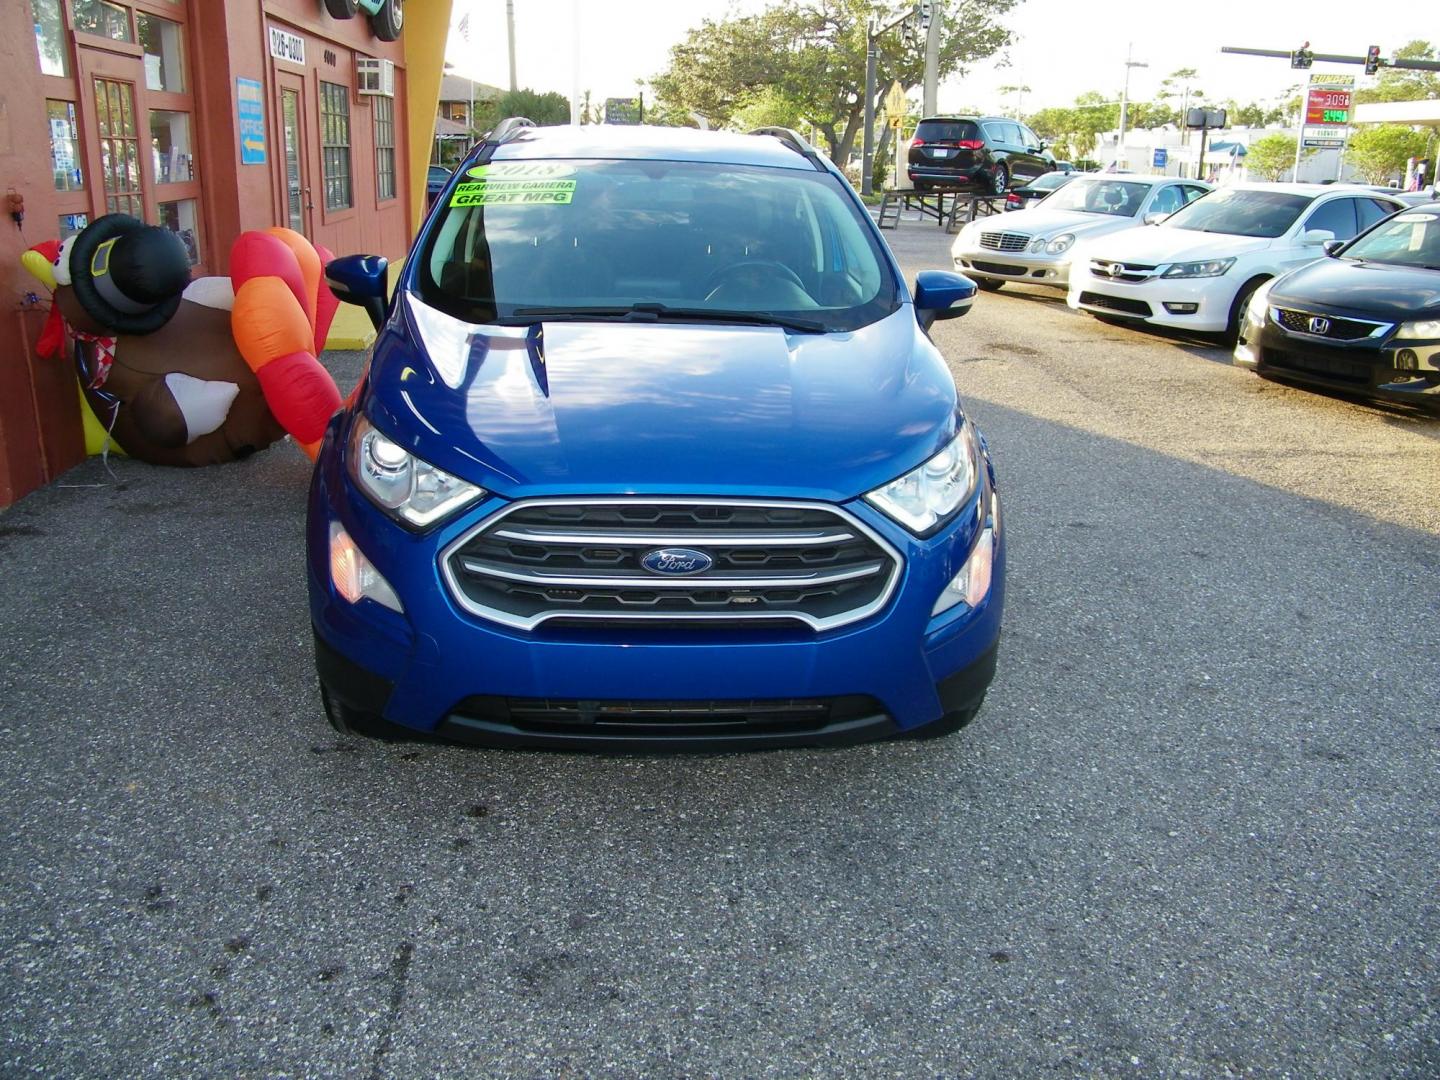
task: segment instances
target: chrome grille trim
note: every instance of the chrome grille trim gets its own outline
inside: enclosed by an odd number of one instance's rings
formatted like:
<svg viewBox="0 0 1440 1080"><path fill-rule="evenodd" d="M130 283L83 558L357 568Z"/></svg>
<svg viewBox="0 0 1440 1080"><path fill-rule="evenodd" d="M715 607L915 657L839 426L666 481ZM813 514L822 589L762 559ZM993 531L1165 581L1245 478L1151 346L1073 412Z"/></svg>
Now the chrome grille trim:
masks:
<svg viewBox="0 0 1440 1080"><path fill-rule="evenodd" d="M1008 252L1023 252L1031 240L1031 235L1007 232L982 232L980 238L980 246L987 249Z"/></svg>
<svg viewBox="0 0 1440 1080"><path fill-rule="evenodd" d="M636 574L612 576L513 571L498 564L461 557L460 561L466 570L474 574L543 587L550 586L612 588L632 587L647 590L711 588L733 588L756 589L771 587L811 586L832 584L862 579L883 571L885 565L877 560L852 569L831 573L782 573L761 577L743 577L730 574L697 574L670 578Z"/></svg>
<svg viewBox="0 0 1440 1080"><path fill-rule="evenodd" d="M451 599L469 614L527 632L550 620L591 621L637 625L659 621L710 622L716 624L799 623L818 633L866 619L889 604L903 571L903 557L883 536L841 507L821 502L710 498L638 497L533 498L511 503L471 526L439 553L439 570ZM488 560L460 554L471 542L492 543L503 537L513 543L555 548L575 556L588 546L632 550L639 547L675 545L747 549L794 548L800 562L827 543L872 546L881 557L834 567L815 566L814 570L748 570L743 578L734 571L707 571L676 578L611 571L607 574L541 573L513 562L487 566ZM690 512L694 521L714 508L792 511L833 517L837 526L814 525L762 528L667 529L637 522L633 533L618 524L536 527L525 523L496 528L518 512L540 508L597 509L603 516L654 507ZM586 611L560 605L554 596L543 598L543 609L527 614L490 606L469 595L458 576L476 571L522 589L594 590L594 598L624 610ZM869 599L853 608L818 615L802 608L805 590L841 589L874 580L878 587L863 587ZM713 606L730 589L737 590L741 600L725 610L635 610L662 602L646 595L679 596L696 605ZM777 590L782 596L764 599L764 590ZM772 609L755 610L762 598ZM548 537L546 544L535 544L536 537ZM681 590L699 594L691 600ZM784 592L799 594L787 600Z"/></svg>
<svg viewBox="0 0 1440 1080"><path fill-rule="evenodd" d="M1355 341L1382 337L1392 329L1395 324L1366 319L1360 319L1301 309L1270 306L1271 320L1280 326L1284 331L1291 335L1329 341ZM1311 318L1325 319L1329 328L1325 334L1317 334L1308 329ZM1351 327L1357 328L1360 332L1352 332Z"/></svg>
<svg viewBox="0 0 1440 1080"><path fill-rule="evenodd" d="M542 530L523 527L495 530L494 535L498 538L538 544L583 544L648 547L669 545L677 542L674 534L642 534L588 530L584 531ZM686 533L685 544L692 546L697 544L731 547L756 546L820 546L855 539L855 534L847 529L730 533Z"/></svg>

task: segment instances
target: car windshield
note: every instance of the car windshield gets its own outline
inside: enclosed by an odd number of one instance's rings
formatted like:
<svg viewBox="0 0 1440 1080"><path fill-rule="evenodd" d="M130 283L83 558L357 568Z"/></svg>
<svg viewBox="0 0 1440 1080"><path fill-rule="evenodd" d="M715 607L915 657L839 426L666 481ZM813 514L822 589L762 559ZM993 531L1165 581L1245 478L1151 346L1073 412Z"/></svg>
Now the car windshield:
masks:
<svg viewBox="0 0 1440 1080"><path fill-rule="evenodd" d="M1343 251L1342 258L1434 269L1440 269L1440 214L1429 211L1408 211L1381 224L1357 239Z"/></svg>
<svg viewBox="0 0 1440 1080"><path fill-rule="evenodd" d="M659 160L537 160L496 162L468 168L441 211L419 254L418 277L421 299L457 318L472 323L532 323L541 319L691 319L778 324L829 331L856 329L895 311L899 296L895 277L871 227L838 177L822 171Z"/></svg>
<svg viewBox="0 0 1440 1080"><path fill-rule="evenodd" d="M1052 190L1065 184L1072 179L1070 174L1062 172L1049 172L1041 175L1028 185L1031 189L1042 190Z"/></svg>
<svg viewBox="0 0 1440 1080"><path fill-rule="evenodd" d="M1190 203L1166 219L1160 227L1251 237L1271 238L1281 236L1292 226L1303 210L1313 202L1315 196L1293 194L1276 191L1222 189L1210 193Z"/></svg>
<svg viewBox="0 0 1440 1080"><path fill-rule="evenodd" d="M1047 210L1065 210L1125 217L1135 216L1150 189L1150 185L1138 182L1119 181L1096 177L1073 180L1045 199L1043 206Z"/></svg>

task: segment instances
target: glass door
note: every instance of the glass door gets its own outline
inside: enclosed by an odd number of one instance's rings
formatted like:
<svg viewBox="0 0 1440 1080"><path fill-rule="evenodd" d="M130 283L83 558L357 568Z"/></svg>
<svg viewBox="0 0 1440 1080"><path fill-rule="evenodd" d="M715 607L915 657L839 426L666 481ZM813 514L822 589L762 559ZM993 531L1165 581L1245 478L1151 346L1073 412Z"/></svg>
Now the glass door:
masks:
<svg viewBox="0 0 1440 1080"><path fill-rule="evenodd" d="M100 148L101 176L107 213L121 212L144 219L144 186L142 181L139 148L139 136L135 113L135 95L133 83L110 78L94 77L92 81Z"/></svg>
<svg viewBox="0 0 1440 1080"><path fill-rule="evenodd" d="M309 186L305 181L302 90L297 86L280 85L280 105L283 152L285 210L288 227L308 237L310 233L307 223L308 212L311 208Z"/></svg>

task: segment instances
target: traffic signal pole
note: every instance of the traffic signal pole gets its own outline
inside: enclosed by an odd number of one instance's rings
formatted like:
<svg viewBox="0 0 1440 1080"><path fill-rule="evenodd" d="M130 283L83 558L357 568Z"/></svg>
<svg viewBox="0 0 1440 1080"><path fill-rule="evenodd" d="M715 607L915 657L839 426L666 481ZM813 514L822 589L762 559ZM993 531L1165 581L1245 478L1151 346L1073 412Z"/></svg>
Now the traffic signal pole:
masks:
<svg viewBox="0 0 1440 1080"><path fill-rule="evenodd" d="M1339 54L1312 53L1308 53L1310 60L1332 63L1355 64L1365 66L1373 59L1376 63L1377 68L1387 68L1407 70L1440 71L1440 61L1432 60L1392 58L1388 59L1366 56ZM1220 51L1224 53L1286 59L1291 59L1294 55L1294 50L1273 50L1223 46Z"/></svg>

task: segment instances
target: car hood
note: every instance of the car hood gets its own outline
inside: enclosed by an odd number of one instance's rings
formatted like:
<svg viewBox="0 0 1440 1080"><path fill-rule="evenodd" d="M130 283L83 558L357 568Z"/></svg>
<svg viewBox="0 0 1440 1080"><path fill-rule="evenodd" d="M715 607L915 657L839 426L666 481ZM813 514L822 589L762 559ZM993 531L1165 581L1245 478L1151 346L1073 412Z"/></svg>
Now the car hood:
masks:
<svg viewBox="0 0 1440 1080"><path fill-rule="evenodd" d="M1107 239L1104 243L1091 247L1088 253L1091 258L1159 265L1180 261L1198 261L1244 255L1266 250L1277 243L1277 239L1206 233L1193 230L1156 226L1131 230Z"/></svg>
<svg viewBox="0 0 1440 1080"><path fill-rule="evenodd" d="M1378 263L1366 263L1343 259L1321 259L1281 278L1271 290L1269 303L1324 310L1342 310L1357 314L1369 314L1387 320L1429 319L1440 315L1440 271Z"/></svg>
<svg viewBox="0 0 1440 1080"><path fill-rule="evenodd" d="M881 321L854 332L827 334L790 333L778 327L559 321L531 327L470 326L469 341L435 363L423 347L407 303L407 318L393 318L376 346L364 406L380 429L440 467L505 496L597 493L752 494L844 500L863 493L909 470L943 447L956 429L957 394L943 359L918 327L910 304Z"/></svg>
<svg viewBox="0 0 1440 1080"><path fill-rule="evenodd" d="M1042 206L1027 210L1013 211L1005 215L1002 223L1005 231L1022 231L1034 236L1052 237L1064 232L1071 232L1078 236L1093 236L1139 226L1140 219L1074 211L1048 210Z"/></svg>

